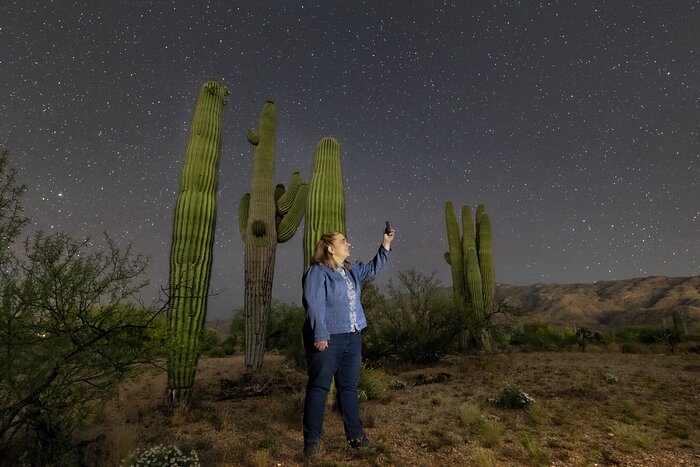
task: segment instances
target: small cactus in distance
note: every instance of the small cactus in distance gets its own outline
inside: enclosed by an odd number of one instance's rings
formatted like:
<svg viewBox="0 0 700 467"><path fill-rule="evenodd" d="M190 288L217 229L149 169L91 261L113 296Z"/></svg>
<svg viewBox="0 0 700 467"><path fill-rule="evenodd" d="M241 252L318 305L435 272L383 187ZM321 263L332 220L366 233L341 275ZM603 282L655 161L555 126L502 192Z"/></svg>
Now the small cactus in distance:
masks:
<svg viewBox="0 0 700 467"><path fill-rule="evenodd" d="M489 314L493 311L495 292L495 270L493 256L490 219L483 205L479 204L473 224L470 206L463 206L461 220L462 226L461 233L451 200L447 201L445 207L445 215L449 250L443 256L452 269L453 289L453 298L456 306L467 314L466 318L470 332L474 334L482 350L492 351L491 335L485 325ZM460 338L460 349L466 349L469 332L464 332Z"/></svg>

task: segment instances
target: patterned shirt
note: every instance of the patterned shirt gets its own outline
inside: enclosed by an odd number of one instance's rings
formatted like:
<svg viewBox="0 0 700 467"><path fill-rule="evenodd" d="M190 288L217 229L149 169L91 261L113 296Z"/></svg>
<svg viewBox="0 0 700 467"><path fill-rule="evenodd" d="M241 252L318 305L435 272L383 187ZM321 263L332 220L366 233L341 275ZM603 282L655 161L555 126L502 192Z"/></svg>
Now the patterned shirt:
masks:
<svg viewBox="0 0 700 467"><path fill-rule="evenodd" d="M350 320L351 326L353 332L359 330L357 323L357 319L356 292L354 286L345 269L342 265L336 271L340 273L343 277L347 285L347 293L349 313Z"/></svg>

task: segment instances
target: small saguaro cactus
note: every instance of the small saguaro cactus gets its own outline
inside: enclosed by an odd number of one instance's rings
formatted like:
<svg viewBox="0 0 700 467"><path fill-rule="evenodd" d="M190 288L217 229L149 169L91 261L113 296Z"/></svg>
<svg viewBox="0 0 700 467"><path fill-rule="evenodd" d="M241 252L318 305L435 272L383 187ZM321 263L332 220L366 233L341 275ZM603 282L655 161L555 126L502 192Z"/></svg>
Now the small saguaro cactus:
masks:
<svg viewBox="0 0 700 467"><path fill-rule="evenodd" d="M272 290L276 250L277 244L285 242L293 237L303 217L309 187L298 172L293 173L287 188L282 185L274 185L275 169L276 110L273 102L268 100L264 105L260 117L258 132L248 130L247 139L254 147L251 191L242 196L239 205L239 227L241 236L245 244L245 293L244 308L246 328L245 355L245 374L249 377L258 372L262 367L268 323L272 300Z"/></svg>
<svg viewBox="0 0 700 467"><path fill-rule="evenodd" d="M462 206L462 235L459 228L452 203L448 201L445 206L446 225L449 250L445 254L445 259L452 269L453 287L453 297L456 306L467 314L466 318L482 350L492 351L491 337L485 323L494 306L495 286L495 276L490 221L483 205L477 207L475 223L473 225L470 206ZM464 332L460 338L460 347L465 349L468 333Z"/></svg>
<svg viewBox="0 0 700 467"><path fill-rule="evenodd" d="M671 353L675 353L676 348L679 343L683 341L687 333L687 328L679 311L675 309L672 312L672 318L673 326L668 328L665 318L662 318L662 323L664 339L669 348Z"/></svg>
<svg viewBox="0 0 700 467"><path fill-rule="evenodd" d="M316 244L325 233L336 231L346 235L344 188L342 172L340 145L333 137L324 137L317 144L313 169L310 184L310 188L306 206L306 217L304 233L304 269L310 265Z"/></svg>
<svg viewBox="0 0 700 467"><path fill-rule="evenodd" d="M168 407L190 406L192 401L192 389L198 361L200 339L206 317L216 217L216 198L222 135L222 115L226 97L229 93L226 86L214 80L209 80L201 88L191 124L174 217L170 259L169 288L167 366L168 371L167 394Z"/></svg>

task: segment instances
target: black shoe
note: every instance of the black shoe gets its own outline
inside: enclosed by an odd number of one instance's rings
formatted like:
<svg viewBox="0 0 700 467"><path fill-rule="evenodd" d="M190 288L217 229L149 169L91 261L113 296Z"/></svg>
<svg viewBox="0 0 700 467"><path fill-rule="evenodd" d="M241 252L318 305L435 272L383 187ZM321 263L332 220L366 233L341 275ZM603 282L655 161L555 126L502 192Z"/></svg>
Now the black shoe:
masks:
<svg viewBox="0 0 700 467"><path fill-rule="evenodd" d="M310 442L304 444L304 451L303 449L304 455L308 458L318 457L321 453L321 446L320 442Z"/></svg>
<svg viewBox="0 0 700 467"><path fill-rule="evenodd" d="M361 437L356 438L348 439L348 444L352 449L365 448L365 449L374 450L378 449L378 446L370 442L368 438L364 435L359 436Z"/></svg>

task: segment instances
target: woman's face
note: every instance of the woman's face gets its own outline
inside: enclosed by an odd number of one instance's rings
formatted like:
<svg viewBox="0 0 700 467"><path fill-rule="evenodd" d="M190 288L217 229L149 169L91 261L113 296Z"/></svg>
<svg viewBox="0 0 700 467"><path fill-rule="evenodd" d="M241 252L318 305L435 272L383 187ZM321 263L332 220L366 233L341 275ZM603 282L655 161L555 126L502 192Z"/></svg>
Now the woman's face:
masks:
<svg viewBox="0 0 700 467"><path fill-rule="evenodd" d="M340 264L344 261L350 256L350 252L351 244L347 240L344 235L340 234L334 237L333 242L329 247L329 251L338 264Z"/></svg>

